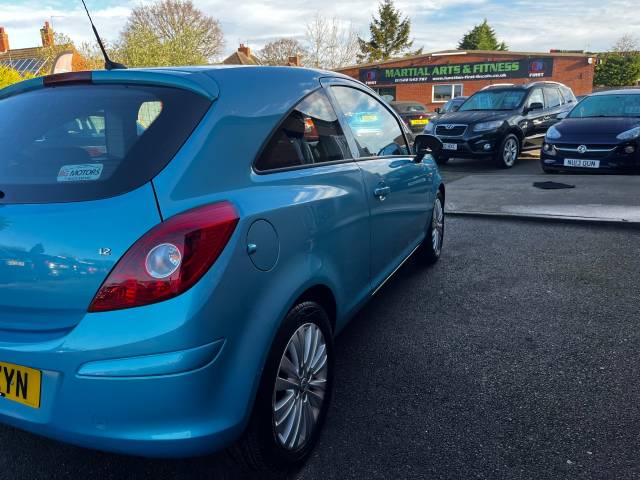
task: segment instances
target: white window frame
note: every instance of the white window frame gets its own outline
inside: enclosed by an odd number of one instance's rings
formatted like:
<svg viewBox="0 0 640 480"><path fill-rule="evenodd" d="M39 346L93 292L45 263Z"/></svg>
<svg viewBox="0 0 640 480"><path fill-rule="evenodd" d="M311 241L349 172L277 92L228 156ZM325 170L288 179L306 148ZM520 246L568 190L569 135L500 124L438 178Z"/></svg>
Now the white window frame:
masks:
<svg viewBox="0 0 640 480"><path fill-rule="evenodd" d="M460 96L464 96L464 84L460 83L455 83L449 84L445 83L441 84L437 84L433 83L432 86L432 103L439 103L443 104L450 100L454 98L455 90L455 86L460 86ZM435 86L450 86L450 90L451 98L444 100L435 100Z"/></svg>

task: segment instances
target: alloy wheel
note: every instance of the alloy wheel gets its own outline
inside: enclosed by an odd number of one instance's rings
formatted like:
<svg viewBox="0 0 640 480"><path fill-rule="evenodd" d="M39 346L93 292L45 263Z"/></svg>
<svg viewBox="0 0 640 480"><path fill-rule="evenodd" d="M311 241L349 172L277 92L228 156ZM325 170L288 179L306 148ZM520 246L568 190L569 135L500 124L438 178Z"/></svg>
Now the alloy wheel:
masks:
<svg viewBox="0 0 640 480"><path fill-rule="evenodd" d="M433 251L438 257L442 247L443 236L444 232L444 210L440 198L436 198L433 209L432 218L432 243Z"/></svg>
<svg viewBox="0 0 640 480"><path fill-rule="evenodd" d="M504 145L503 152L503 161L506 166L512 166L515 162L517 158L518 154L518 144L514 138L508 138Z"/></svg>
<svg viewBox="0 0 640 480"><path fill-rule="evenodd" d="M300 450L312 436L317 424L326 394L328 367L327 347L323 333L315 323L306 323L298 328L291 337L283 354L279 366L272 401L273 423L275 435L280 445L287 450Z"/></svg>

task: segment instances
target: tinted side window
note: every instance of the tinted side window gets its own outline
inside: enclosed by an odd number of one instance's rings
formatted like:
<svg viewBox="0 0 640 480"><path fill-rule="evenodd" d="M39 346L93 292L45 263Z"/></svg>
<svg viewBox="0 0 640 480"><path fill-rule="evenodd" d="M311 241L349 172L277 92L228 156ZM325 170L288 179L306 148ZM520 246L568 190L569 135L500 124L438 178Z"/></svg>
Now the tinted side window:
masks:
<svg viewBox="0 0 640 480"><path fill-rule="evenodd" d="M341 86L333 86L332 90L356 141L360 158L378 156L407 155L409 151L402 131L395 117L377 100L371 96L357 89Z"/></svg>
<svg viewBox="0 0 640 480"><path fill-rule="evenodd" d="M545 87L544 91L546 99L546 105L548 108L552 108L560 106L562 102L561 99L560 93L558 89L554 87Z"/></svg>
<svg viewBox="0 0 640 480"><path fill-rule="evenodd" d="M560 87L562 95L563 95L566 104L575 103L576 99L571 89L565 86L561 86L563 87Z"/></svg>
<svg viewBox="0 0 640 480"><path fill-rule="evenodd" d="M527 107L529 107L534 103L539 103L543 105L545 104L542 89L538 88L537 88L532 91L527 101Z"/></svg>
<svg viewBox="0 0 640 480"><path fill-rule="evenodd" d="M256 169L262 171L334 161L350 158L347 142L334 110L323 91L316 91L302 100L288 116L270 140L265 149L256 162Z"/></svg>

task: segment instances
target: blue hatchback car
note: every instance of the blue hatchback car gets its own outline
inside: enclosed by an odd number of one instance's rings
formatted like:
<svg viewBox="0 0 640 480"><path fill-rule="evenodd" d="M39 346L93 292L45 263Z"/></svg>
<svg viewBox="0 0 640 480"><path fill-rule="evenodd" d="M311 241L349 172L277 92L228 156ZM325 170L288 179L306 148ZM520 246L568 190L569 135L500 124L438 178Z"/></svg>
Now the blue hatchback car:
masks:
<svg viewBox="0 0 640 480"><path fill-rule="evenodd" d="M304 459L313 447L328 410L334 374L333 337L414 251L425 265L439 258L444 234L444 187L434 160L419 147L415 156L399 117L365 85L335 73L284 67L209 67L81 72L34 79L0 90L0 422L77 445L129 454L163 457L196 456L229 447L233 457L255 470L279 470Z"/></svg>

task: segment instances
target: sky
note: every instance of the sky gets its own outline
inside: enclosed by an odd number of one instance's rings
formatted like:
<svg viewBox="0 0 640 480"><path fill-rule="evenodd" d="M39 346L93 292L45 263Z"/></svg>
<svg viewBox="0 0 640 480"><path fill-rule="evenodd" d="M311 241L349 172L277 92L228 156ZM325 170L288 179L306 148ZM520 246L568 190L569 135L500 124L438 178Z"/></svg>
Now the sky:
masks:
<svg viewBox="0 0 640 480"><path fill-rule="evenodd" d="M476 24L487 18L501 40L507 43L510 50L544 52L552 48L605 51L625 32L640 38L640 17L637 13L637 0L395 0L396 7L411 19L414 48L424 47L425 52L455 48L461 36ZM377 8L376 0L241 0L237 1L205 0L192 0L197 7L220 21L226 39L225 54L232 53L242 41L257 50L270 40L285 36L303 39L306 23L317 13L330 17L334 16L349 24L365 38L368 33L368 25ZM94 39L79 0L0 0L0 25L5 27L12 48L37 46L40 42L39 28L48 20L56 31L67 34L78 44ZM86 0L100 34L108 41L116 40L132 8L151 0Z"/></svg>

